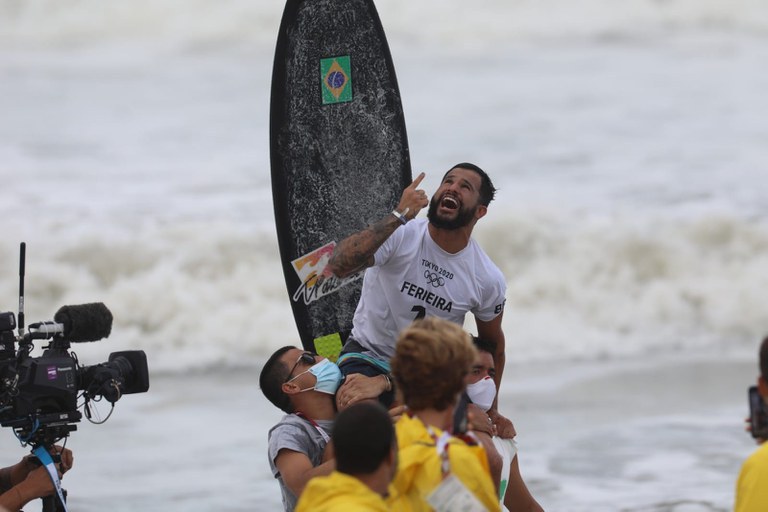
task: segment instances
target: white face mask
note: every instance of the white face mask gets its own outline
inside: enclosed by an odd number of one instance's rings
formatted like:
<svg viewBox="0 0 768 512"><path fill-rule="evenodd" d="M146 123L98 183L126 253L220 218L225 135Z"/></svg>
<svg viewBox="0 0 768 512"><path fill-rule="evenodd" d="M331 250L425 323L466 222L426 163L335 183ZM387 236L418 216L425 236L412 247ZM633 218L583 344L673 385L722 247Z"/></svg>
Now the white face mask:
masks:
<svg viewBox="0 0 768 512"><path fill-rule="evenodd" d="M467 385L466 391L471 401L485 411L488 411L492 405L496 395L496 386L494 380L489 376L486 377L475 383Z"/></svg>

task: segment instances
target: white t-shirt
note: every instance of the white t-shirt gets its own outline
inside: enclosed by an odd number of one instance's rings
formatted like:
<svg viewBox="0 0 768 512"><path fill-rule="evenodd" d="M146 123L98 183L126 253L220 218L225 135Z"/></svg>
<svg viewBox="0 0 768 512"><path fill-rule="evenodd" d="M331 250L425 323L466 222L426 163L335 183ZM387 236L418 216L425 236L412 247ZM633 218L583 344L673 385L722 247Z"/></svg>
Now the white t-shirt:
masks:
<svg viewBox="0 0 768 512"><path fill-rule="evenodd" d="M416 319L426 316L436 316L463 325L466 312L472 312L479 321L490 321L502 312L505 300L506 284L503 274L473 239L459 253L451 254L441 249L432 239L428 231L427 219L416 219L397 229L376 252L374 265L365 271L361 297L354 316L351 336L365 349L381 359L388 360L394 355L394 348L399 332Z"/></svg>

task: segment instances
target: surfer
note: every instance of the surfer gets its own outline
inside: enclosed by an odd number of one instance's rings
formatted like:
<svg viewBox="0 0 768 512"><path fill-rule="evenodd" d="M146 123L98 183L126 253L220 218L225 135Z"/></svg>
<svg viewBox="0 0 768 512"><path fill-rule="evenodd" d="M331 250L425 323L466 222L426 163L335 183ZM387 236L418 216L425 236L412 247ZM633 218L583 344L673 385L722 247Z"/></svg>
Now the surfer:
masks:
<svg viewBox="0 0 768 512"><path fill-rule="evenodd" d="M505 300L506 284L503 274L471 236L474 226L487 212L496 190L487 174L473 163L460 163L446 173L430 202L424 190L418 188L426 174L422 173L403 191L399 203L393 212L367 228L344 239L336 247L327 269L340 279L365 269L361 296L353 320L353 327L339 360L339 366L346 378L337 395L337 404L340 409L360 400L378 397L387 406L394 400L389 364L399 333L416 319L435 316L463 325L466 313L472 312L479 336L495 343L497 349L493 356L497 372L495 381L498 390L505 362L505 340L501 325ZM515 431L510 421L499 414L496 397L489 413L501 437L512 437ZM427 219L415 219L420 210L429 205Z"/></svg>

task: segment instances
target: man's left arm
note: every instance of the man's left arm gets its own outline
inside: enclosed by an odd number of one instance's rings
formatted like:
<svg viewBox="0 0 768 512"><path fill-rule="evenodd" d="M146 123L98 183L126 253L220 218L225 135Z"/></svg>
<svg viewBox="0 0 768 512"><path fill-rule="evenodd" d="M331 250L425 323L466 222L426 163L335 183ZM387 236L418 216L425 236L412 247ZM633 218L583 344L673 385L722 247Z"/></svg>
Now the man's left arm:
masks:
<svg viewBox="0 0 768 512"><path fill-rule="evenodd" d="M496 351L493 356L496 373L494 378L497 390L497 394L492 406L488 413L496 426L499 437L506 438L512 438L516 435L512 422L498 413L498 394L500 390L505 364L505 337L502 328L503 311L491 320L486 322L479 320L476 316L475 320L478 332L478 337L494 342L496 345Z"/></svg>

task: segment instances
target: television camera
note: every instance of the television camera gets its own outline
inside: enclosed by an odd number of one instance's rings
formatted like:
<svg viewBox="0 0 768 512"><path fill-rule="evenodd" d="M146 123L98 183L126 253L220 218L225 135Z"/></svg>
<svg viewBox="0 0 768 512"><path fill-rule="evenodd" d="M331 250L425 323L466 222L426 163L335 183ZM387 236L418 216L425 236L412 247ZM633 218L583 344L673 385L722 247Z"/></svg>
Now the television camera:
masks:
<svg viewBox="0 0 768 512"><path fill-rule="evenodd" d="M126 394L145 392L150 388L146 354L140 350L116 352L110 354L108 361L90 366L81 366L75 353L70 350L71 343L97 341L110 335L113 316L103 303L96 303L60 307L53 320L34 323L26 330L24 324L24 291L25 243L20 244L19 298L18 324L13 312L0 312L0 426L11 427L22 445L32 447L32 452L42 465L47 466L57 494L42 498L44 512L66 511L66 492L60 486L50 454L54 443L68 437L82 417L78 404L79 397L87 418L94 423L103 423L111 415L116 401ZM112 405L108 416L102 421L93 421L90 402L103 399ZM41 356L35 358L31 355L35 341L48 341Z"/></svg>

